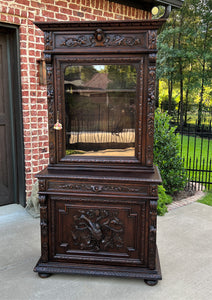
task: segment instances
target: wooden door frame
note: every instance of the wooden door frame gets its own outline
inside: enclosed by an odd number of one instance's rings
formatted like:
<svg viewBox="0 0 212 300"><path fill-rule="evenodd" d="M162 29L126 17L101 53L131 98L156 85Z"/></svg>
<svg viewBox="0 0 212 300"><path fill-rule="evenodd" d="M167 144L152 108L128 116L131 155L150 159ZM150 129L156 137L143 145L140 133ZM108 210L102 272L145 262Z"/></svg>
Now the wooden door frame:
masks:
<svg viewBox="0 0 212 300"><path fill-rule="evenodd" d="M0 21L0 29L5 32L8 33L7 37L8 43L7 47L8 57L8 71L9 75L8 78L12 78L12 81L9 80L9 91L10 113L11 128L12 144L12 157L13 161L14 193L14 199L13 203L21 204L22 206L26 206L25 181L24 145L23 132L22 102L21 91L21 81L20 62L20 58L19 27L14 25L2 23ZM11 75L14 74L15 76Z"/></svg>

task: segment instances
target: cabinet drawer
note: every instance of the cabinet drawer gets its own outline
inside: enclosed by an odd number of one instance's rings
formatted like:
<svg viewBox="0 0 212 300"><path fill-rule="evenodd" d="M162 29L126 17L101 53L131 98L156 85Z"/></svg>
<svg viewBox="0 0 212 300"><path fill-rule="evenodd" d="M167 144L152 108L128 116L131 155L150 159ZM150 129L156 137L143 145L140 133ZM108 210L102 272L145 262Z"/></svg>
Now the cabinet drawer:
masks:
<svg viewBox="0 0 212 300"><path fill-rule="evenodd" d="M126 195L126 194L146 196L151 194L150 187L149 185L140 185L132 183L124 183L126 184L120 183L89 182L69 181L71 180L64 181L48 181L47 186L47 191L50 192L55 192L53 191L64 193L79 193L84 194L88 193L97 194L115 194Z"/></svg>
<svg viewBox="0 0 212 300"><path fill-rule="evenodd" d="M49 196L50 218L50 226L51 230L50 241L50 259L54 261L106 264L132 266L145 266L146 262L145 243L145 237L147 229L145 222L146 218L146 207L147 203L145 200L131 203L124 201L120 198L115 200L106 198L106 199L100 197L88 202L85 198L73 197Z"/></svg>

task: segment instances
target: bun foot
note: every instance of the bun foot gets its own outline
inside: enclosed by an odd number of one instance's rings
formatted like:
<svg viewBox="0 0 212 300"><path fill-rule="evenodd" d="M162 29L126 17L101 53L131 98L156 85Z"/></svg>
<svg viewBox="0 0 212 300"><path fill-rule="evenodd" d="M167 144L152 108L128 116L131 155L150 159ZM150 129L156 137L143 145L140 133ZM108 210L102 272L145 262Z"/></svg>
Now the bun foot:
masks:
<svg viewBox="0 0 212 300"><path fill-rule="evenodd" d="M39 277L43 279L50 277L52 275L49 273L38 273Z"/></svg>
<svg viewBox="0 0 212 300"><path fill-rule="evenodd" d="M158 280L146 280L148 279L144 280L145 283L150 286L155 286L158 282Z"/></svg>

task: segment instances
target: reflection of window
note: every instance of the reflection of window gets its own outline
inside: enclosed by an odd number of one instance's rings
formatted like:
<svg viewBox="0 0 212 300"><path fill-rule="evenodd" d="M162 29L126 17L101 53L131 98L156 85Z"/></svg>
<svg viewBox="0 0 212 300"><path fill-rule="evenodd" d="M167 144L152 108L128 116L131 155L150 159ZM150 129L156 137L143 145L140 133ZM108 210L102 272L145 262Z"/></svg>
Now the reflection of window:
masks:
<svg viewBox="0 0 212 300"><path fill-rule="evenodd" d="M81 153L92 151L101 151L111 149L128 149L134 147L135 139L135 109L136 87L136 78L137 76L135 67L130 65L101 65L89 66L66 66L64 77L65 91L66 121L66 149L70 151L66 153L72 153L71 150L77 151Z"/></svg>

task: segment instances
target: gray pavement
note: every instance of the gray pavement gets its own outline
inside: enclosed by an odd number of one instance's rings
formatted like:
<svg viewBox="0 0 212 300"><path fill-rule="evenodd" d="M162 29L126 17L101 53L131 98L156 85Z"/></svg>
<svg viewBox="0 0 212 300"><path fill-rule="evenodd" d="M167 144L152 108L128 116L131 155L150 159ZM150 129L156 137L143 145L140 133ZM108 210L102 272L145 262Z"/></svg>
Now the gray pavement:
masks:
<svg viewBox="0 0 212 300"><path fill-rule="evenodd" d="M40 236L39 219L33 219L20 205L12 205L0 207L0 300L20 300L48 299L75 300L105 300L140 300L144 299L153 300L157 300L161 299L166 300L182 300L186 299L191 300L212 300L212 207L207 206L199 203L194 203L189 205L173 210L162 217L158 217L158 232L157 241L159 252L163 278L156 286L152 287L147 286L142 280L92 277L86 276L60 275L54 275L46 279L39 278L37 274L33 272L33 268L37 261L40 255Z"/></svg>

